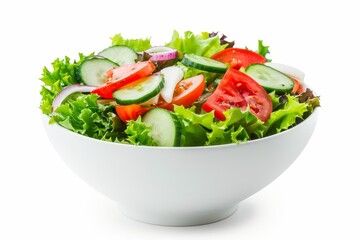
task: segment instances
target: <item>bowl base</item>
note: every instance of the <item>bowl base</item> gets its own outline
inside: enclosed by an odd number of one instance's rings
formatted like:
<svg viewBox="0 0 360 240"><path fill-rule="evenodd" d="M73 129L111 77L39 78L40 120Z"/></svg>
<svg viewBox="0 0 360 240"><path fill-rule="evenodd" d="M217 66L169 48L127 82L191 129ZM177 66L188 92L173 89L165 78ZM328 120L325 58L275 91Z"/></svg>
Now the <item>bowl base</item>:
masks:
<svg viewBox="0 0 360 240"><path fill-rule="evenodd" d="M126 209L121 209L124 215L137 221L149 224L165 226L183 227L190 226L204 225L220 221L225 219L234 214L238 207L238 204L229 208L218 210L205 212L185 213L158 213L146 214Z"/></svg>

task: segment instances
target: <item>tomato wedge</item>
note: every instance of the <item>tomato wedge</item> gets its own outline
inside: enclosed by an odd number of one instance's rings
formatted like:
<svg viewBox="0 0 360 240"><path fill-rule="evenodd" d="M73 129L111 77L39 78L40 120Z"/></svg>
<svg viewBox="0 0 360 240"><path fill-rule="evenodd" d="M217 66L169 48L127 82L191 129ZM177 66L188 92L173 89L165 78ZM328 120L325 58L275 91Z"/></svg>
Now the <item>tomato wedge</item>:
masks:
<svg viewBox="0 0 360 240"><path fill-rule="evenodd" d="M160 101L158 104L159 107L164 108L169 110L173 110L175 104L176 105L181 105L185 107L188 107L196 101L200 97L203 92L205 88L205 82L204 77L201 73L200 75L183 80L178 83L176 87L175 86L174 96L171 103L168 103L164 101Z"/></svg>
<svg viewBox="0 0 360 240"><path fill-rule="evenodd" d="M150 76L155 69L156 68L151 61L147 61L143 62L136 62L138 63L124 65L110 70L107 73L107 79L109 79L105 84L101 85L91 92L99 95L104 98L113 98L112 93L123 86L133 82L143 77Z"/></svg>
<svg viewBox="0 0 360 240"><path fill-rule="evenodd" d="M215 117L223 121L226 119L223 113L226 110L230 108L239 108L245 111L248 106L250 107L250 112L254 114L257 118L264 122L268 120L272 111L272 102L265 89L249 76L242 72L230 68L227 71L214 92L203 105L201 108L207 112L214 110Z"/></svg>
<svg viewBox="0 0 360 240"><path fill-rule="evenodd" d="M300 94L304 91L303 86L300 82L300 81L295 78L291 77L291 78L294 82L294 86L292 92L294 94Z"/></svg>
<svg viewBox="0 0 360 240"><path fill-rule="evenodd" d="M144 107L138 104L132 104L130 105L116 105L115 108L117 114L122 121L125 122L132 120L136 120L138 117L144 114L149 110L152 108L150 107Z"/></svg>
<svg viewBox="0 0 360 240"><path fill-rule="evenodd" d="M264 64L266 60L265 57L253 51L247 49L235 48L229 48L221 51L217 53L210 57L213 59L221 62L230 64L230 68L233 68L238 70L242 67L246 68L248 66L255 63L259 63Z"/></svg>

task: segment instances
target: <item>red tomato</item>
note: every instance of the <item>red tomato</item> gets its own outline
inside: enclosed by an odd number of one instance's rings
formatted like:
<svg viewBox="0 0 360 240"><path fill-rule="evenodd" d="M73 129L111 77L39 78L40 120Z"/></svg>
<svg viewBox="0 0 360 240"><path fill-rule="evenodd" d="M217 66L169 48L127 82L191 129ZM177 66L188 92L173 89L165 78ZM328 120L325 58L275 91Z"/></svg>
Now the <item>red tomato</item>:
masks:
<svg viewBox="0 0 360 240"><path fill-rule="evenodd" d="M265 57L253 51L247 49L233 48L229 48L221 51L211 56L212 59L225 63L229 63L231 68L234 68L238 70L242 67L246 68L248 66L255 63L259 63L264 64L266 60Z"/></svg>
<svg viewBox="0 0 360 240"><path fill-rule="evenodd" d="M168 103L164 101L160 101L158 104L159 107L164 108L169 110L173 110L175 104L176 105L181 105L185 107L189 107L192 104L200 97L203 92L205 87L205 82L204 77L202 74L200 75L183 80L178 83L175 89L173 99L171 103Z"/></svg>
<svg viewBox="0 0 360 240"><path fill-rule="evenodd" d="M223 121L225 120L224 111L230 108L238 108L245 110L249 106L251 111L259 120L266 122L269 118L272 111L272 102L265 89L249 76L242 72L232 69L228 69L223 78L214 92L202 106L203 110L209 112L213 110L216 118Z"/></svg>
<svg viewBox="0 0 360 240"><path fill-rule="evenodd" d="M151 108L146 108L138 104L133 104L129 105L116 105L115 108L116 112L120 119L124 122L126 122L130 120L135 120L140 116L147 112Z"/></svg>
<svg viewBox="0 0 360 240"><path fill-rule="evenodd" d="M300 94L304 91L303 86L298 80L292 77L291 78L294 82L294 86L292 92L294 94Z"/></svg>
<svg viewBox="0 0 360 240"><path fill-rule="evenodd" d="M112 93L123 86L135 81L143 77L150 76L155 69L156 68L150 60L145 62L136 62L138 63L124 65L110 70L106 73L109 80L102 85L98 87L91 92L99 95L104 98L113 98Z"/></svg>

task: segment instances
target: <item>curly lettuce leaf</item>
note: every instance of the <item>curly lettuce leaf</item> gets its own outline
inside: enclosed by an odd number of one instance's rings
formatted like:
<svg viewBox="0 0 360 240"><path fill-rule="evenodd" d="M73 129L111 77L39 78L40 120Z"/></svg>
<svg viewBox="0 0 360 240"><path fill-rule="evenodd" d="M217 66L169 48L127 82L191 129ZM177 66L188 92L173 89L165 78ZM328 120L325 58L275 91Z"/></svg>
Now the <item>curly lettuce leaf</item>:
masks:
<svg viewBox="0 0 360 240"><path fill-rule="evenodd" d="M184 106L174 106L174 112L176 115L182 126L182 131L181 146L202 146L206 144L207 138L207 129L210 129L212 124L214 120L214 116L213 113L195 114L195 107L187 108L182 107Z"/></svg>
<svg viewBox="0 0 360 240"><path fill-rule="evenodd" d="M214 54L226 48L228 44L221 45L221 41L218 35L211 37L209 33L203 31L201 34L195 35L193 32L189 31L184 32L183 38L176 30L173 33L172 39L166 46L177 49L180 53L180 55L186 53L190 54L194 54L206 57L210 57Z"/></svg>
<svg viewBox="0 0 360 240"><path fill-rule="evenodd" d="M249 108L244 111L238 108L230 108L224 112L226 119L223 121L219 121L215 122L212 126L213 131L208 134L209 141L206 143L209 145L213 145L231 143L238 143L261 137L263 136L265 129L262 121L261 121L254 115L249 111Z"/></svg>
<svg viewBox="0 0 360 240"><path fill-rule="evenodd" d="M120 142L124 137L123 131L124 125L115 113L113 105L102 105L97 102L99 96L94 94L73 94L68 97L65 102L55 110L55 114L50 118L50 123L56 123L74 132L90 137L102 140L114 142Z"/></svg>
<svg viewBox="0 0 360 240"><path fill-rule="evenodd" d="M249 140L249 136L244 128L240 126L236 129L234 126L230 127L224 126L220 126L216 124L212 125L212 131L208 133L207 138L208 136L208 142L207 140L206 145L217 145L235 143L245 142L245 141Z"/></svg>
<svg viewBox="0 0 360 240"><path fill-rule="evenodd" d="M267 62L271 62L272 60L268 58L266 58L266 55L269 54L270 54L269 47L270 46L267 46L263 45L263 40L258 40L258 48L256 52L263 56L264 58L265 56L266 61Z"/></svg>
<svg viewBox="0 0 360 240"><path fill-rule="evenodd" d="M133 49L137 52L141 52L146 50L152 47L150 40L150 38L140 39L127 39L123 38L121 34L119 34L121 33L117 34L112 37L111 36L112 44L113 45L124 45L129 47Z"/></svg>
<svg viewBox="0 0 360 240"><path fill-rule="evenodd" d="M265 129L263 122L257 119L249 110L243 111L237 108L228 109L228 110L224 112L226 119L225 121L218 121L214 116L213 112L199 114L195 112L195 107L185 108L182 106L175 106L174 111L178 118L182 123L183 127L182 131L183 135L182 144L183 146L208 145L214 145L243 142L249 140L253 136L262 136Z"/></svg>
<svg viewBox="0 0 360 240"><path fill-rule="evenodd" d="M307 103L300 103L298 97L289 94L286 95L287 101L283 106L284 107L272 112L269 119L265 124L266 129L265 136L269 136L270 135L275 134L288 129L293 126L297 123L297 119L304 119L304 113L308 112Z"/></svg>
<svg viewBox="0 0 360 240"><path fill-rule="evenodd" d="M308 110L305 114L304 118L308 117L315 109L315 108L320 107L320 98L319 96L315 96L313 92L308 87L305 91L298 96L300 104L301 103L307 103L307 110Z"/></svg>
<svg viewBox="0 0 360 240"><path fill-rule="evenodd" d="M74 84L80 82L76 75L76 68L80 65L82 61L89 57L93 56L93 53L87 56L79 52L79 60L72 62L69 57L65 56L65 58L63 59L56 58L52 63L52 71L45 67L44 66L42 76L40 79L43 83L40 93L42 97L40 104L40 108L44 114L51 115L51 107L52 103L55 98L66 86Z"/></svg>
<svg viewBox="0 0 360 240"><path fill-rule="evenodd" d="M157 144L149 134L150 130L151 132L151 127L147 125L141 121L141 117L140 117L136 120L132 120L127 122L127 127L124 132L127 134L126 141L131 144L136 145L157 146Z"/></svg>

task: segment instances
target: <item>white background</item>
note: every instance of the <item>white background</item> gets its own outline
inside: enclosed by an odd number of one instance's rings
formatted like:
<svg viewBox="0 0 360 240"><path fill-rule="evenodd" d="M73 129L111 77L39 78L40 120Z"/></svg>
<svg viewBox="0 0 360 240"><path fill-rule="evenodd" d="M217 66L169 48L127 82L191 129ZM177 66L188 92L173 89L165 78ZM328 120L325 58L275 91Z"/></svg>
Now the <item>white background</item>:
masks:
<svg viewBox="0 0 360 240"><path fill-rule="evenodd" d="M0 55L1 83L0 136L2 141L0 149L0 239L159 239L335 239L360 239L360 203L359 110L359 74L360 64L359 13L354 1L289 1L134 1L76 1L72 0L52 1L14 1L0 2ZM42 126L39 104L40 78L43 66L48 65L56 58L62 58L66 55L76 58L78 52L88 53L101 50L111 44L109 37L121 32L127 38L152 37L153 43L161 44L170 39L173 29L195 31L221 31L237 42L238 46L256 47L257 39L263 39L265 44L269 45L273 61L295 66L306 72L306 80L321 96L322 105L318 125L308 146L294 164L282 175L266 188L241 203L237 212L226 220L205 226L182 228L161 227L140 223L123 216L115 203L99 194L71 172L57 155L48 141Z"/></svg>

